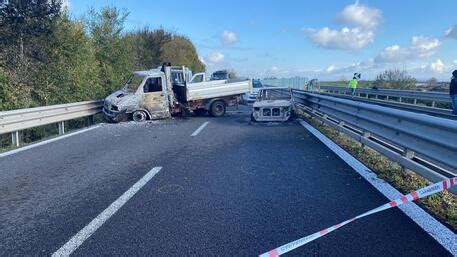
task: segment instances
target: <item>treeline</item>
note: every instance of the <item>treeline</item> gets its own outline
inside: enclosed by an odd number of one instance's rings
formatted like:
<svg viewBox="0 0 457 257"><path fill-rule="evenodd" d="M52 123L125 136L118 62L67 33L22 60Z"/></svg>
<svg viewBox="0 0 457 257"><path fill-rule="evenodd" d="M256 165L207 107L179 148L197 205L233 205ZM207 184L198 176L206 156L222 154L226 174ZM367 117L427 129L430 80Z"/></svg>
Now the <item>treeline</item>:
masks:
<svg viewBox="0 0 457 257"><path fill-rule="evenodd" d="M195 72L204 71L205 67L198 57L195 47L188 38L165 30L163 28L151 29L147 27L134 31L125 31L124 26L128 13L113 7L105 7L98 11L90 9L83 18L71 18L68 13L61 8L61 2L56 0L14 0L0 2L0 111L5 110L89 100L102 98L122 85L131 71L149 69L159 66L164 62L170 62L175 65L187 65Z"/></svg>

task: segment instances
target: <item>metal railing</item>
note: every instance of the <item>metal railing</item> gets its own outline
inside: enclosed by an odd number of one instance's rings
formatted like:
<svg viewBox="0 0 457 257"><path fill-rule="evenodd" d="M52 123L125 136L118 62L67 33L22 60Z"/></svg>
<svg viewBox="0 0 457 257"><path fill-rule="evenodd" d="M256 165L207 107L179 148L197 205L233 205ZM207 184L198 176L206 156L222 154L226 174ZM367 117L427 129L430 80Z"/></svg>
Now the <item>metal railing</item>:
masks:
<svg viewBox="0 0 457 257"><path fill-rule="evenodd" d="M353 96L345 94L336 94L325 92L318 92L321 94L332 96L345 99L349 99L372 104L375 104L387 107L399 109L409 111L426 114L434 116L439 117L450 119L457 120L457 115L453 115L451 109L439 108L409 103L379 99L375 99L366 97L361 97Z"/></svg>
<svg viewBox="0 0 457 257"><path fill-rule="evenodd" d="M434 182L447 178L456 176L457 162L457 125L456 121L366 103L298 90L293 90L294 101L298 107L302 107L314 117L357 140L363 144L372 148L404 167Z"/></svg>
<svg viewBox="0 0 457 257"><path fill-rule="evenodd" d="M412 99L414 104L419 100L431 101L432 107L435 107L437 102L447 103L451 103L450 98L448 93L443 92L421 91L409 90L387 89L379 89L357 88L356 91L357 96L365 96L366 98L373 97L377 100L381 96L387 100L394 100L390 98L394 98L401 102L405 99ZM319 90L321 92L325 92L341 94L350 94L350 89L346 87L340 86L336 86L320 85Z"/></svg>
<svg viewBox="0 0 457 257"><path fill-rule="evenodd" d="M13 145L20 146L20 140L19 131L30 128L56 123L59 125L59 134L65 134L65 121L85 117L92 116L100 112L103 107L103 101L95 100L97 101L89 101L73 103L30 108L0 112L0 134L11 133L11 136Z"/></svg>

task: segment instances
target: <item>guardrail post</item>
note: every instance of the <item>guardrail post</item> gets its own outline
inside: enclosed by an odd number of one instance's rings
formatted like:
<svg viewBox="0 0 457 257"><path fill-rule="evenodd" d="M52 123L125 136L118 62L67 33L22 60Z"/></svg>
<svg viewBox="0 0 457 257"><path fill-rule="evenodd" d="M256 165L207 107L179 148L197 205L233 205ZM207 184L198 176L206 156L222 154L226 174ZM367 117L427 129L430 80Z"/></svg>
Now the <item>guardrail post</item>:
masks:
<svg viewBox="0 0 457 257"><path fill-rule="evenodd" d="M328 115L326 114L323 115L323 119L321 122L321 125L325 125L325 122L323 120L326 120L328 117Z"/></svg>
<svg viewBox="0 0 457 257"><path fill-rule="evenodd" d="M399 97L399 102L402 102L402 97Z"/></svg>
<svg viewBox="0 0 457 257"><path fill-rule="evenodd" d="M389 96L386 96L386 100L389 101Z"/></svg>
<svg viewBox="0 0 457 257"><path fill-rule="evenodd" d="M435 107L436 103L435 101L432 101L432 107Z"/></svg>
<svg viewBox="0 0 457 257"><path fill-rule="evenodd" d="M16 146L17 147L21 146L20 145L20 136L19 131L16 131L11 133L12 139L12 145Z"/></svg>
<svg viewBox="0 0 457 257"><path fill-rule="evenodd" d="M378 99L378 95L376 93L375 98L376 99Z"/></svg>
<svg viewBox="0 0 457 257"><path fill-rule="evenodd" d="M415 97L414 101L414 105L417 105L417 99Z"/></svg>
<svg viewBox="0 0 457 257"><path fill-rule="evenodd" d="M413 159L415 155L415 152L409 149L405 149L403 154L405 158L409 159ZM413 171L404 167L402 167L403 171L406 173L410 174L414 173Z"/></svg>
<svg viewBox="0 0 457 257"><path fill-rule="evenodd" d="M65 123L66 122L62 121L58 123L59 131L59 135L61 135L65 134Z"/></svg>
<svg viewBox="0 0 457 257"><path fill-rule="evenodd" d="M93 116L88 116L86 120L86 126L90 126L94 124L94 116L92 115Z"/></svg>
<svg viewBox="0 0 457 257"><path fill-rule="evenodd" d="M364 131L362 137L368 139L371 135L371 133L366 131ZM367 146L362 142L360 142L363 149Z"/></svg>
<svg viewBox="0 0 457 257"><path fill-rule="evenodd" d="M339 128L340 127L344 127L345 123L345 122L340 120L338 123ZM340 136L341 134L340 130L337 130L338 135Z"/></svg>

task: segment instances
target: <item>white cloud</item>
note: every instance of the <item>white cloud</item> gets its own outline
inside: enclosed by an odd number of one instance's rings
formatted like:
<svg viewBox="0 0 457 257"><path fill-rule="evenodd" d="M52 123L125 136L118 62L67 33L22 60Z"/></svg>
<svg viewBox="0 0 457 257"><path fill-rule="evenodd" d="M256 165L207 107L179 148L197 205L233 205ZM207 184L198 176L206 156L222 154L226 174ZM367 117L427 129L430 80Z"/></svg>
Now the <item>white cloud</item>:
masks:
<svg viewBox="0 0 457 257"><path fill-rule="evenodd" d="M376 58L376 62L391 62L391 63L408 61L414 59L428 57L434 54L441 43L438 39L434 38L430 38L422 36L414 36L411 40L411 47L403 48L398 45L393 45L385 48L381 52Z"/></svg>
<svg viewBox="0 0 457 257"><path fill-rule="evenodd" d="M336 70L336 66L335 65L332 65L328 66L325 70L325 72L329 72L328 73L332 72Z"/></svg>
<svg viewBox="0 0 457 257"><path fill-rule="evenodd" d="M198 59L205 65L207 65L207 63L203 56L198 55Z"/></svg>
<svg viewBox="0 0 457 257"><path fill-rule="evenodd" d="M430 69L434 72L441 73L445 71L445 66L443 62L439 59L435 60L437 61L431 63L430 65Z"/></svg>
<svg viewBox="0 0 457 257"><path fill-rule="evenodd" d="M434 54L435 50L441 45L441 43L438 39L434 38L430 38L421 36L416 36L412 38L412 45L411 49L417 52L420 58L421 57L427 57L433 54Z"/></svg>
<svg viewBox="0 0 457 257"><path fill-rule="evenodd" d="M360 49L373 42L375 37L375 31L382 19L382 12L378 9L362 5L357 2L356 3L345 7L335 18L339 23L348 25L339 30L327 27L316 29L309 28L303 30L311 40L319 46L327 48L340 49Z"/></svg>
<svg viewBox="0 0 457 257"><path fill-rule="evenodd" d="M457 39L457 25L453 25L455 26L452 26L445 31L445 36L451 38Z"/></svg>
<svg viewBox="0 0 457 257"><path fill-rule="evenodd" d="M279 68L280 67L275 66L271 67L270 71L271 70L273 72L277 72L281 69Z"/></svg>
<svg viewBox="0 0 457 257"><path fill-rule="evenodd" d="M457 60L454 60L453 63L455 65L457 65Z"/></svg>
<svg viewBox="0 0 457 257"><path fill-rule="evenodd" d="M333 30L326 27L318 30L312 29L306 29L305 31L308 35L311 40L318 45L326 48L347 49L357 49L362 48L368 44L374 42L374 33L371 31L364 31L357 28L349 28L345 27L340 30Z"/></svg>
<svg viewBox="0 0 457 257"><path fill-rule="evenodd" d="M208 54L206 60L211 63L220 63L224 61L224 55L222 53L218 52L212 52Z"/></svg>
<svg viewBox="0 0 457 257"><path fill-rule="evenodd" d="M221 33L220 38L223 44L229 45L234 44L237 40L237 34L235 32L227 30L225 30Z"/></svg>
<svg viewBox="0 0 457 257"><path fill-rule="evenodd" d="M350 25L354 27L362 28L368 30L374 30L378 26L382 19L382 14L379 9L373 8L367 6L361 5L357 2L347 6L337 15L336 20L341 23Z"/></svg>

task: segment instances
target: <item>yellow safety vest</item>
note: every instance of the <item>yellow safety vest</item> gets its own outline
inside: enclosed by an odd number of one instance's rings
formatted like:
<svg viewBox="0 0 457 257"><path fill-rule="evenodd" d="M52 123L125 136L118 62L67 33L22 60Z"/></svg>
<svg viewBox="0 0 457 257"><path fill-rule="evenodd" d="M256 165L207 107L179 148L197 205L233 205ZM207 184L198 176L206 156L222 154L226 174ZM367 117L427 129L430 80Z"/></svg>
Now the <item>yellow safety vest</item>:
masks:
<svg viewBox="0 0 457 257"><path fill-rule="evenodd" d="M357 88L357 85L358 83L356 79L353 79L349 81L348 86L350 88Z"/></svg>

